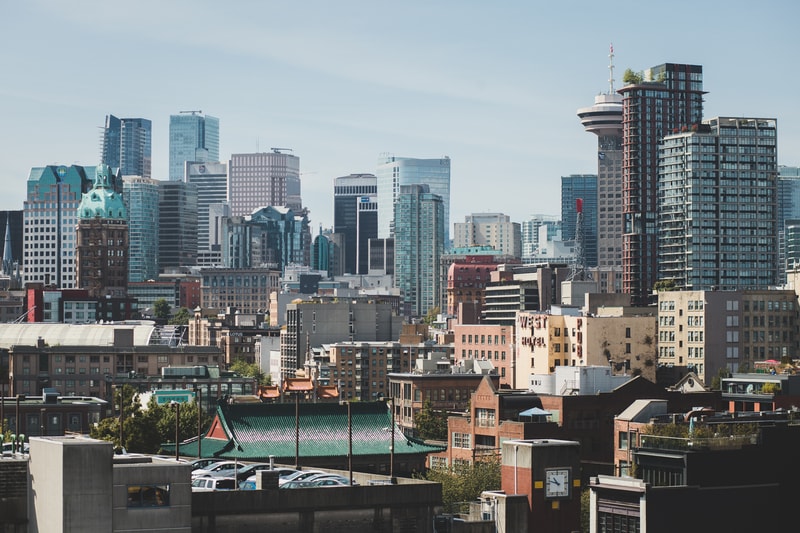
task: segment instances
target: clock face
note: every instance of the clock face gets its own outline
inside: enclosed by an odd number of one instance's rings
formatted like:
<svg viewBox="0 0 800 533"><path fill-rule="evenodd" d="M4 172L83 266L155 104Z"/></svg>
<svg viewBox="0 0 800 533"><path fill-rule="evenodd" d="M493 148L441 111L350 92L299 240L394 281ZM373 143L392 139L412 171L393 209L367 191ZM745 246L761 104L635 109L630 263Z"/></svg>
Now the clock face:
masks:
<svg viewBox="0 0 800 533"><path fill-rule="evenodd" d="M570 496L570 486L571 482L570 470L566 468L557 468L553 469L545 469L545 497L550 498L565 498Z"/></svg>

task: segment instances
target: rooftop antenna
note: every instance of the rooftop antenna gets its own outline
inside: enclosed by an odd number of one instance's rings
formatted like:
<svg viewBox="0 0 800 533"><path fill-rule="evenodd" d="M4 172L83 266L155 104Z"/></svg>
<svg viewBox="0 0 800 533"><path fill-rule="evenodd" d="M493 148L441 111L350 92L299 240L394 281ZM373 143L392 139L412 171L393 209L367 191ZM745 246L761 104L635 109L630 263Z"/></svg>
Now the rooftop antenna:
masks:
<svg viewBox="0 0 800 533"><path fill-rule="evenodd" d="M614 74L613 76L614 68L613 62L614 54L613 43L610 43L609 62L609 70L610 74L609 83L609 94L614 94Z"/></svg>
<svg viewBox="0 0 800 533"><path fill-rule="evenodd" d="M585 259L584 238L584 233L583 198L576 198L576 216L575 241L575 255L573 264L567 279L569 281L580 281L591 280L591 276L586 269Z"/></svg>

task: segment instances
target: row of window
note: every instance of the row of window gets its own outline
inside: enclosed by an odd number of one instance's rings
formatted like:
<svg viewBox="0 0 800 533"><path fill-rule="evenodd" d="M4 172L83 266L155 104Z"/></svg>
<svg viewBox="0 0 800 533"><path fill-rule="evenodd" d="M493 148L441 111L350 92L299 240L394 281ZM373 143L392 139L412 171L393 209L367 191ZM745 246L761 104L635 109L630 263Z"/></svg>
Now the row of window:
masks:
<svg viewBox="0 0 800 533"><path fill-rule="evenodd" d="M493 344L497 345L499 344L506 345L506 335L482 335L478 336L477 333L474 337L474 343L487 344ZM473 335L462 334L461 343L473 344Z"/></svg>

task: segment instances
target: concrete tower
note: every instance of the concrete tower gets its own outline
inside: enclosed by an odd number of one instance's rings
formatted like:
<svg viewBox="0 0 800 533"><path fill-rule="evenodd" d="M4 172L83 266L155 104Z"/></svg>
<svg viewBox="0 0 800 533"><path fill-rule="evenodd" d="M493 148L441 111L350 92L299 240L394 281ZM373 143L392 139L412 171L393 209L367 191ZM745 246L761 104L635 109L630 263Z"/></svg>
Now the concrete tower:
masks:
<svg viewBox="0 0 800 533"><path fill-rule="evenodd" d="M613 45L611 45L609 56L609 88L607 93L596 95L594 106L578 109L577 114L586 131L598 136L597 153L598 166L597 171L597 207L596 260L599 267L622 267L622 241L623 227L622 204L622 183L623 97L615 92L614 85Z"/></svg>

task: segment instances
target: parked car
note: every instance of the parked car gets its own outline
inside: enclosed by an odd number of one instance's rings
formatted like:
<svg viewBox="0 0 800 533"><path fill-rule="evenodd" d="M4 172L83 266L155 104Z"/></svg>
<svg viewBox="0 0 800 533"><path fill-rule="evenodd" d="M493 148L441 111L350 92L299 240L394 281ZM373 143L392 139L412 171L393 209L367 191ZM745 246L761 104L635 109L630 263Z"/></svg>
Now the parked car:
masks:
<svg viewBox="0 0 800 533"><path fill-rule="evenodd" d="M203 469L211 465L220 461L220 458L199 458L188 462L191 464L193 472L194 471L199 469Z"/></svg>
<svg viewBox="0 0 800 533"><path fill-rule="evenodd" d="M12 442L5 442L2 446L2 451L6 453L12 453L14 446ZM18 445L20 447L19 451L28 455L29 451L29 443L25 442Z"/></svg>
<svg viewBox="0 0 800 533"><path fill-rule="evenodd" d="M285 477L279 478L279 486L281 486L285 483L291 481L301 481L306 479L312 476L320 474L326 474L328 473L320 470L302 470L295 473L296 474L291 474Z"/></svg>
<svg viewBox="0 0 800 533"><path fill-rule="evenodd" d="M194 492L202 492L228 490L234 490L238 488L236 480L234 477L197 477L192 480L191 490Z"/></svg>
<svg viewBox="0 0 800 533"><path fill-rule="evenodd" d="M287 489L306 488L311 487L310 482L301 480L291 480L293 481L288 481L284 483L279 486L280 489Z"/></svg>
<svg viewBox="0 0 800 533"><path fill-rule="evenodd" d="M234 476L236 471L240 468L246 466L244 463L233 461L219 461L209 466L192 471L192 477L210 476L218 476L226 473L229 475Z"/></svg>
<svg viewBox="0 0 800 533"><path fill-rule="evenodd" d="M279 477L282 477L298 471L294 469L281 467L271 469L269 463L252 463L242 466L236 473L236 477L240 482L245 480L250 477L255 475L257 471L264 470L272 470L278 472Z"/></svg>
<svg viewBox="0 0 800 533"><path fill-rule="evenodd" d="M256 490L256 474L252 474L244 480L240 481L239 484L240 490ZM288 476L299 471L289 468L276 468L273 470L278 471L279 474L278 481L280 485L281 480Z"/></svg>
<svg viewBox="0 0 800 533"><path fill-rule="evenodd" d="M307 481L308 485L313 487L334 486L351 486L349 479L337 476L338 477L322 477L314 479Z"/></svg>
<svg viewBox="0 0 800 533"><path fill-rule="evenodd" d="M340 481L344 484L350 484L349 478L342 476L338 474L329 473L319 474L304 479L304 481L311 482L311 483L327 479L332 479L336 481Z"/></svg>

